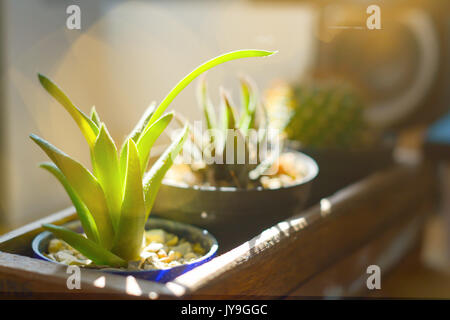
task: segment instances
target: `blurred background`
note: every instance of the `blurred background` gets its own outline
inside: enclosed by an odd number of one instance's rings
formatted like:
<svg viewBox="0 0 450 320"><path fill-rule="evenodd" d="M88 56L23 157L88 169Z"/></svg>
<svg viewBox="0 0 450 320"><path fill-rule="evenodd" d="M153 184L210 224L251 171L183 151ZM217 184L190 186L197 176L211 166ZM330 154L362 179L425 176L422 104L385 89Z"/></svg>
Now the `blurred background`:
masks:
<svg viewBox="0 0 450 320"><path fill-rule="evenodd" d="M81 30L67 30L66 25L66 9L73 1L46 0L28 1L3 1L1 10L3 27L2 45L3 51L2 76L3 100L2 104L3 153L6 190L8 194L2 201L4 222L16 227L69 205L69 200L55 180L35 165L46 158L33 144L27 136L33 132L43 137L84 163L89 164L88 149L78 129L60 106L40 87L36 74L40 72L52 78L83 111L88 112L94 104L115 140L121 141L132 128L144 110L153 100L160 101L181 78L197 65L214 56L224 52L244 48L276 49L283 53L276 56L268 64L266 60L238 61L229 63L226 68L218 68L209 73L212 100L217 97L219 82L230 88L238 88L237 74L244 72L259 80L258 84L262 89L275 77L294 79L304 72L314 56L315 45L313 35L315 13L309 8L295 4L277 5L273 3L262 4L245 1L138 1L76 1L81 9L82 22ZM192 86L178 97L172 107L192 119L199 119L201 114L195 102L195 91Z"/></svg>
<svg viewBox="0 0 450 320"><path fill-rule="evenodd" d="M78 107L87 113L94 104L115 140L122 141L151 101L160 101L177 82L196 65L223 52L245 48L254 48L280 51L269 60L263 59L233 61L208 73L212 101L217 103L219 83L238 93L237 75L244 73L255 79L261 91L274 101L285 91L276 91L280 83L287 88L295 88L312 79L318 83L324 79L348 83L357 90L367 106L364 111L364 128L370 127L370 137L365 141L368 130L364 131L363 145L383 148L391 143L392 136L399 137L405 130L414 132L407 145L418 145L425 130L449 110L450 102L450 6L448 0L334 1L250 1L246 0L210 1L42 0L0 0L0 128L1 132L0 231L14 228L69 206L70 202L64 191L53 177L36 166L47 158L28 138L29 133L36 133L85 164L89 164L89 152L84 139L70 117L39 85L36 74L43 73L59 84ZM192 120L198 119L202 116L195 102L195 90L191 84L170 106ZM74 4L81 8L81 29L69 30L66 25L68 6ZM369 30L367 8L374 3L381 9L381 29ZM307 145L305 137L290 137L307 147L314 147L312 153L330 149L321 137ZM376 168L377 160L360 170L354 166L355 179ZM365 159L380 159L378 165L392 161L383 156L391 153L369 153ZM437 224L432 241L446 237L443 222ZM351 182L336 178L337 184L327 183L328 193ZM343 117L338 112L326 111L329 116L325 127ZM354 125L354 121L345 128L337 128L334 137ZM345 154L361 147L346 144ZM308 137L314 136L322 130L318 124ZM450 298L450 286L446 286L447 293ZM316 194L315 201L325 194ZM335 140L328 144L339 145ZM302 99L294 95L294 101Z"/></svg>

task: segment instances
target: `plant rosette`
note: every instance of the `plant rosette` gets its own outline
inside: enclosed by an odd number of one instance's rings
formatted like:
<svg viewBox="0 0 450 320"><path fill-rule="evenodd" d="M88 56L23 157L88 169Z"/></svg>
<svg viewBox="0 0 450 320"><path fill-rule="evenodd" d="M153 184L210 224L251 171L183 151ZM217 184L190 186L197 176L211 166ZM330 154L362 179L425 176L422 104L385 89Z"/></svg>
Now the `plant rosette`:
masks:
<svg viewBox="0 0 450 320"><path fill-rule="evenodd" d="M149 234L146 230L147 221L152 210L155 199L165 175L170 168L189 136L189 124L185 125L181 132L148 170L150 152L156 140L164 131L174 116L174 112L164 113L167 108L177 95L193 80L202 73L222 63L241 58L270 56L273 52L258 50L237 50L214 58L197 67L177 84L162 101L158 106L152 103L119 149L117 147L94 107L89 116L76 107L63 91L48 78L40 74L38 78L42 86L62 105L75 121L87 141L91 155L92 171L43 139L33 134L29 136L47 155L54 162L47 162L40 165L56 177L65 189L75 208L82 228L82 233L66 227L44 223L43 228L68 245L67 250L76 256L80 254L89 260L89 264L114 268L121 268L129 272L134 271L127 269L137 261L144 267L149 265L146 258L140 263L143 254L154 255L145 249L153 243L146 243ZM158 263L153 263L151 267L166 267L159 256ZM180 259L190 265L190 260L183 255ZM172 249L174 256L182 253ZM171 232L167 224L164 230ZM39 248L40 252L45 252L45 248ZM181 266L168 266L172 269ZM168 247L168 243L159 243ZM191 241L187 235L185 240ZM213 250L218 245L212 245ZM177 237L179 233L173 232Z"/></svg>
<svg viewBox="0 0 450 320"><path fill-rule="evenodd" d="M128 262L128 267L112 268L108 266L98 266L62 240L54 237L50 232L46 231L38 235L32 242L32 248L35 256L41 259L66 265L77 265L82 267L96 269L120 275L130 275L147 280L162 282L167 282L188 271L210 260L216 255L218 248L217 239L207 231L190 225L158 218L150 218L146 224L145 243L138 260ZM66 226L77 233L82 230L80 221L73 221Z"/></svg>
<svg viewBox="0 0 450 320"><path fill-rule="evenodd" d="M199 135L199 129L194 124L194 130L184 146L183 151L165 177L155 203L154 213L165 218L174 219L209 229L220 239L225 239L231 230L245 238L301 210L308 196L311 184L318 173L318 168L314 160L306 155L295 151L282 152L283 138L276 132L270 132L266 109L259 98L257 89L253 81L246 77L241 77L241 107L239 113L235 107L230 94L221 87L221 103L222 111L220 119L216 120L216 114L207 93L206 83L203 78L199 83L197 93L199 104L203 112L207 131ZM241 150L241 157L237 154ZM186 158L190 162L183 162Z"/></svg>

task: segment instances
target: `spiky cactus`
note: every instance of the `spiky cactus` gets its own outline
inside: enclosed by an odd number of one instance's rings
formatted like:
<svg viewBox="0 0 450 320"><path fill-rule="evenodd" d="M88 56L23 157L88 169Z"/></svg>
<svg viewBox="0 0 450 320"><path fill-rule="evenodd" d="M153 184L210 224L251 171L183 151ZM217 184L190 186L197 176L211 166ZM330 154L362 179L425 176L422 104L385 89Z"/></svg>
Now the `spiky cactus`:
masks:
<svg viewBox="0 0 450 320"><path fill-rule="evenodd" d="M271 125L283 130L288 139L298 141L305 147L344 148L360 147L368 138L369 130L364 118L364 103L354 88L350 84L334 81L316 81L310 84L292 86L285 83L280 83L270 89L267 95L267 106Z"/></svg>

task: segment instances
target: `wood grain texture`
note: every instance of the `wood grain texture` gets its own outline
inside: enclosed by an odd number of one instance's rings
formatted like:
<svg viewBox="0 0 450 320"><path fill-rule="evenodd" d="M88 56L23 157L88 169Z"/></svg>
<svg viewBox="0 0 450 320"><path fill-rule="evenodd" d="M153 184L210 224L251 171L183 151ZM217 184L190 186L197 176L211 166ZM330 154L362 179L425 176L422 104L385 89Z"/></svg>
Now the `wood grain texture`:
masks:
<svg viewBox="0 0 450 320"><path fill-rule="evenodd" d="M71 274L68 274L66 266L45 261L8 253L0 252L0 298L7 298L53 299L58 298L84 298L107 299L115 298L128 299L148 299L151 292L153 297L164 298L174 298L173 292L163 284L139 280L129 280L125 277L121 276L93 270L81 269L81 288L69 290L67 284L68 279ZM96 287L93 282L101 277L104 277L104 287ZM135 283L140 287L136 291Z"/></svg>

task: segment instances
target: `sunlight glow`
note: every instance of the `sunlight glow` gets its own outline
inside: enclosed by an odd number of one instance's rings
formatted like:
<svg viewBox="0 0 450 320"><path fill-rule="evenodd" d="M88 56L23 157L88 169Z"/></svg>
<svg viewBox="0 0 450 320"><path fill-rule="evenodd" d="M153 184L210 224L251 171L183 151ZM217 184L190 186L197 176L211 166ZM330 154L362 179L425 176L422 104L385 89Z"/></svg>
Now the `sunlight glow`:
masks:
<svg viewBox="0 0 450 320"><path fill-rule="evenodd" d="M106 284L106 280L105 276L100 276L102 277L97 278L93 283L95 287L102 288L104 288Z"/></svg>
<svg viewBox="0 0 450 320"><path fill-rule="evenodd" d="M327 199L325 198L321 200L320 203L321 214L323 217L329 215L331 212L332 206L331 202Z"/></svg>
<svg viewBox="0 0 450 320"><path fill-rule="evenodd" d="M126 281L126 293L130 295L139 296L142 294L142 291L138 284L136 280L133 276L127 276Z"/></svg>

